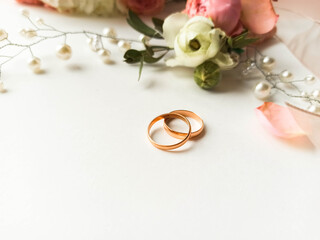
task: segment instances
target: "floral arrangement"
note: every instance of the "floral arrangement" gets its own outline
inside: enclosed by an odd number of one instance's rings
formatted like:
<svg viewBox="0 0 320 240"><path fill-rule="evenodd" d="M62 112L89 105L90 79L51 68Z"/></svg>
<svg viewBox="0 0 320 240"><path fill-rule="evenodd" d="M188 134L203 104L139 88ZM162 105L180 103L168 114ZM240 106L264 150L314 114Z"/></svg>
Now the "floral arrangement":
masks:
<svg viewBox="0 0 320 240"><path fill-rule="evenodd" d="M125 61L130 64L140 62L142 69L143 63L153 63L158 61L167 54L170 50L174 50L174 57L167 60L166 65L170 67L182 66L195 68L194 73L194 80L201 88L210 89L217 85L221 77L221 71L234 69L239 63L240 54L244 52L244 48L259 40L259 36L273 35L278 16L276 15L270 0L257 2L250 0L209 0L205 1L195 0L188 0L186 4L186 8L181 12L170 15L164 21L154 18L153 21L155 28L153 29L142 22L133 12L129 11L128 22L132 27L141 33L151 38L164 39L168 46L153 46L145 42L145 50L140 51L131 49L125 55ZM155 57L155 52L165 52Z"/></svg>
<svg viewBox="0 0 320 240"><path fill-rule="evenodd" d="M128 24L142 34L139 40L130 40L118 37L114 29L110 28L104 29L102 34L86 31L65 32L57 29L45 23L42 19L37 19L35 23L26 11L21 12L29 20L33 28L21 30L21 34L28 38L40 38L31 44L17 44L10 41L6 31L0 29L0 41L7 41L5 45L0 46L0 50L5 48L14 46L22 50L13 56L0 56L7 59L0 63L0 75L2 65L10 61L24 51L29 50L31 54L31 58L28 63L31 70L37 73L41 70L41 60L34 56L31 49L37 44L49 39L65 37L64 44L58 45L56 52L58 58L65 60L71 58L72 50L70 46L66 44L68 35L81 34L87 38L90 48L97 53L106 64L110 63L110 53L103 43L105 39L117 44L120 49L124 50L124 61L129 64L139 64L139 79L140 79L144 64L152 64L164 59L168 67L184 66L194 69L194 82L203 89L212 89L221 81L223 71L229 71L240 67L244 76L254 71L260 72L262 78L254 88L254 93L257 98L266 101L274 91L280 92L293 99L303 100L308 106L306 111L289 104L284 107L268 102L257 108L257 114L262 123L274 134L283 138L292 138L300 136L308 136L315 145L320 147L319 121L320 107L320 90L315 89L311 93L300 89L295 83L315 84L316 80L314 76L309 75L300 80L294 79L292 73L286 70L279 73L274 73L275 58L263 55L256 47L257 44L273 36L276 31L276 24L279 16L276 14L271 0L187 0L185 9L180 12L172 14L163 20L158 18L152 18L153 28L146 24L140 19L137 13L149 14L159 11L164 7L165 1L120 0L112 1L94 0L91 4L102 2L109 3L108 7L121 5L128 12L127 17ZM17 0L20 2L36 4L47 4L61 11L80 12L61 7L65 2L73 2L74 6L82 1L73 0L67 1L59 1L59 7L51 4L58 1L42 0ZM133 42L141 44L141 48L135 49L130 48ZM0 82L0 91L5 92L3 82ZM84 11L85 7L80 11L90 14L95 11ZM52 35L42 35L44 31L49 31ZM157 40L157 44L152 44L153 40ZM159 40L163 40L163 44L158 44ZM97 9L93 7L89 9ZM116 11L120 11L118 7Z"/></svg>
<svg viewBox="0 0 320 240"><path fill-rule="evenodd" d="M20 3L36 5L42 5L50 8L55 9L60 12L69 13L77 13L91 15L98 15L109 16L116 15L120 13L126 13L128 9L129 9L139 14L151 15L155 14L159 12L164 8L166 1L164 0L101 0L86 0L88 1L80 0L68 0L64 1L52 0L16 0Z"/></svg>

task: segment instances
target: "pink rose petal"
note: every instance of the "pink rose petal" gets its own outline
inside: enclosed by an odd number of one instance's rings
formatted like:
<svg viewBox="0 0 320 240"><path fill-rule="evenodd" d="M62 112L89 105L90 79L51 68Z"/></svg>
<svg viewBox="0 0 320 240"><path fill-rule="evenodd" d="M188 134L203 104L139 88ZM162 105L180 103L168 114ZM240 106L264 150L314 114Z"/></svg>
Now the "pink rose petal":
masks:
<svg viewBox="0 0 320 240"><path fill-rule="evenodd" d="M241 0L242 8L242 12L241 21L246 28L251 32L255 34L264 34L270 32L275 26L278 20L278 16L275 12L271 0Z"/></svg>
<svg viewBox="0 0 320 240"><path fill-rule="evenodd" d="M302 109L296 107L287 103L288 108L290 112L296 121L299 125L304 131L307 135L311 142L318 148L320 148L320 116L319 114L311 113Z"/></svg>
<svg viewBox="0 0 320 240"><path fill-rule="evenodd" d="M299 126L292 115L288 108L276 104L271 102L266 102L256 109L257 116L261 122L270 132L279 137L286 138L293 138L305 135L305 133Z"/></svg>

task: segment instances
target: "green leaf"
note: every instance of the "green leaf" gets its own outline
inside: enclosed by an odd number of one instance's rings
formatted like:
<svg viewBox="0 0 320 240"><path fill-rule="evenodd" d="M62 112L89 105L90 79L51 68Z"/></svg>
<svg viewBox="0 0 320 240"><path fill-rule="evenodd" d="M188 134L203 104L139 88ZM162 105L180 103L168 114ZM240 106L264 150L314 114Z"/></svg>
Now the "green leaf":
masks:
<svg viewBox="0 0 320 240"><path fill-rule="evenodd" d="M257 41L259 39L257 38L249 38L248 36L248 32L246 31L244 32L238 36L233 38L230 40L228 38L228 45L232 48L243 48Z"/></svg>
<svg viewBox="0 0 320 240"><path fill-rule="evenodd" d="M152 21L155 27L155 30L156 28L159 32L163 33L163 28L164 20L157 18L152 18Z"/></svg>
<svg viewBox="0 0 320 240"><path fill-rule="evenodd" d="M232 48L233 48L233 41L231 37L228 37L227 42L228 45Z"/></svg>
<svg viewBox="0 0 320 240"><path fill-rule="evenodd" d="M139 72L138 81L140 80L142 72L144 60L144 59L143 55L140 62Z"/></svg>
<svg viewBox="0 0 320 240"><path fill-rule="evenodd" d="M130 10L129 11L129 12L127 20L128 24L136 30L141 33L152 38L163 39L162 35L157 31L151 28L144 23L135 13Z"/></svg>
<svg viewBox="0 0 320 240"><path fill-rule="evenodd" d="M153 56L154 54L154 52L152 48L146 44L144 42L145 49L146 47L146 53L147 51L148 55Z"/></svg>
<svg viewBox="0 0 320 240"><path fill-rule="evenodd" d="M142 55L143 55L144 61L145 62L150 64L155 63L162 59L167 53L168 52L166 52L158 57L153 57L153 55L149 55L147 51L141 51Z"/></svg>
<svg viewBox="0 0 320 240"><path fill-rule="evenodd" d="M220 69L218 65L209 60L202 64L197 67L196 68L194 72L194 80L200 88L208 90L211 89L218 84L221 78L221 76Z"/></svg>
<svg viewBox="0 0 320 240"><path fill-rule="evenodd" d="M241 54L245 51L241 48L235 48L231 50L233 51L240 55Z"/></svg>
<svg viewBox="0 0 320 240"><path fill-rule="evenodd" d="M124 54L124 58L126 63L131 64L140 62L142 57L143 57L141 52L133 49L131 49L125 52L127 53Z"/></svg>

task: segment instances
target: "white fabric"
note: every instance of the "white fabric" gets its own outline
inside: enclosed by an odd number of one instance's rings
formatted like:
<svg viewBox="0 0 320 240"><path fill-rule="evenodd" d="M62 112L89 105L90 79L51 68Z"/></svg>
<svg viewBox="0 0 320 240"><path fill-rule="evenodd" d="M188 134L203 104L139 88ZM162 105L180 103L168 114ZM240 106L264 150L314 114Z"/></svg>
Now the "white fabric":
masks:
<svg viewBox="0 0 320 240"><path fill-rule="evenodd" d="M320 78L320 69L319 65L320 57L320 21L319 23L320 15L320 0L293 1L285 0L275 4L277 7L278 5L277 12L280 16L277 27L278 27L277 35L281 41L283 41L291 51L295 54L297 58L319 78Z"/></svg>

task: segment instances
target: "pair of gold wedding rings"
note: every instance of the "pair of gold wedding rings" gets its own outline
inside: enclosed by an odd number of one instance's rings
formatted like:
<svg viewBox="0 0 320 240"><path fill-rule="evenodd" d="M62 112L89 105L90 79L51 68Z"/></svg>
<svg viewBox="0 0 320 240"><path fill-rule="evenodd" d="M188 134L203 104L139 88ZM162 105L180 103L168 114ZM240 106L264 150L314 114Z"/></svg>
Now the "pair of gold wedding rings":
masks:
<svg viewBox="0 0 320 240"><path fill-rule="evenodd" d="M200 135L204 128L204 122L199 116L192 112L187 110L176 110L169 113L163 114L158 116L151 121L148 127L148 138L152 144L154 146L159 149L164 150L172 150L180 147L185 144L188 140L197 136ZM181 139L181 141L175 144L169 145L163 145L159 144L153 140L150 133L153 125L162 119L164 120L164 125L163 125L166 132L171 136L178 139ZM179 119L183 121L187 124L188 128L188 132L186 133L176 131L169 127L168 122L173 119ZM200 128L196 131L192 131L191 125L189 119L188 121L187 117L191 118L195 120L200 124Z"/></svg>

